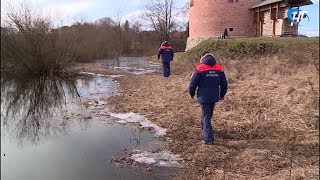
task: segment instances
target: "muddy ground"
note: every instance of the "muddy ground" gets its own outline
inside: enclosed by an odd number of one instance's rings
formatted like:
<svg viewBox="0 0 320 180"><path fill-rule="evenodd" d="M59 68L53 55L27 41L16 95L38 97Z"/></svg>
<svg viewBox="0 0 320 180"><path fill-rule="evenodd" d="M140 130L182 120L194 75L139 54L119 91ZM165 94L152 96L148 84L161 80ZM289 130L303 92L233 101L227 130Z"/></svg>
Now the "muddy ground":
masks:
<svg viewBox="0 0 320 180"><path fill-rule="evenodd" d="M128 74L118 78L120 85L120 95L109 98L109 109L114 112L134 112L144 115L151 121L162 127L167 129L167 136L174 140L166 147L173 152L181 155L185 168L173 178L178 179L319 179L318 168L319 146L318 129L319 89L319 76L317 70L310 64L306 64L302 67L289 66L282 60L276 58L266 59L249 59L245 61L251 66L243 66L243 62L231 60L219 61L225 69L229 84L229 89L224 101L217 103L214 113L213 124L216 135L216 143L210 146L202 145L201 140L200 115L200 107L196 100L190 98L188 92L190 77L193 70L190 65L184 66L176 62L172 65L172 74L169 78L165 78L159 73L139 75ZM101 67L82 64L83 71L89 71L110 74L110 69L104 72ZM308 73L304 70L308 68Z"/></svg>

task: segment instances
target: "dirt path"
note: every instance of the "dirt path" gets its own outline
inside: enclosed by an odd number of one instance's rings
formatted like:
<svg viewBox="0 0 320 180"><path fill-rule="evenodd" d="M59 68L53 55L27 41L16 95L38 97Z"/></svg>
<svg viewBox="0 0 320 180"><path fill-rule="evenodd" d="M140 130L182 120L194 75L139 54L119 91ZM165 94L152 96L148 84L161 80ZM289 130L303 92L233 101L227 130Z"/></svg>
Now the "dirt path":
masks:
<svg viewBox="0 0 320 180"><path fill-rule="evenodd" d="M291 87L282 87L280 82L275 83L272 79L260 79L259 76L268 77L268 74L262 74L257 71L253 72L239 73L240 69L234 70L229 70L229 89L226 100L217 104L214 112L213 123L217 140L216 144L211 146L205 146L201 144L200 114L200 107L196 101L191 99L188 94L188 86L192 70L188 69L183 73L176 73L166 79L159 74L134 75L128 74L118 79L120 83L120 96L110 97L109 102L110 110L116 112L134 112L144 115L151 121L162 127L167 129L167 136L173 140L167 148L173 152L181 155L185 169L174 178L178 179L288 179L290 175L295 179L308 179L318 177L317 170L319 166L317 162L319 153L317 149L319 142L318 133L312 121L310 127L303 128L306 122L300 122L299 115L289 111L288 102L276 102L278 98L282 98L283 94L277 94L281 88L281 93L289 91ZM234 66L232 62L224 63L224 67ZM313 111L304 115L312 116ZM299 92L298 87L294 86L297 90L293 92ZM299 78L299 72L295 75ZM176 70L174 65L172 71ZM261 63L256 65L260 67Z"/></svg>

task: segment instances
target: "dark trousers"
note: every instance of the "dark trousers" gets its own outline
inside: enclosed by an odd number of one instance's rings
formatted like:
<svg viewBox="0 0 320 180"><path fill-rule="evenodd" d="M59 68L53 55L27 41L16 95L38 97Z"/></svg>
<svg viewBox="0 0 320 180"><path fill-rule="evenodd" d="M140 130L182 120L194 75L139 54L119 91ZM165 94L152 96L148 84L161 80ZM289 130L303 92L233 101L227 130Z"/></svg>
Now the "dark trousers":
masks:
<svg viewBox="0 0 320 180"><path fill-rule="evenodd" d="M170 75L170 62L168 63L163 63L163 73L164 77L169 77Z"/></svg>
<svg viewBox="0 0 320 180"><path fill-rule="evenodd" d="M208 143L213 142L214 140L214 133L211 122L212 117L215 103L211 103L213 104L201 104L202 116L201 116L202 134L203 140Z"/></svg>

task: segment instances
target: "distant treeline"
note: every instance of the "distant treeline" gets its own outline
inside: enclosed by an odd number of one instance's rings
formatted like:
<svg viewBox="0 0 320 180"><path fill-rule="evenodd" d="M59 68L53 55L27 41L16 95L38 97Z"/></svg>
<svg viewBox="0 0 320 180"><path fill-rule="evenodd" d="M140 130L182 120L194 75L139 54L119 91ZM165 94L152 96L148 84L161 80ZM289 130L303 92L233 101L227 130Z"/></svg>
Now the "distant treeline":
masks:
<svg viewBox="0 0 320 180"><path fill-rule="evenodd" d="M139 23L135 22L132 24L128 21L122 24L118 24L109 18L103 18L92 23L88 22L76 23L70 26L65 26L48 31L48 33L57 34L61 37L59 40L62 46L64 41L69 41L76 38L77 44L75 44L75 61L80 62L85 62L96 59L114 58L118 56L134 56L155 54L160 45L163 40L159 39L158 32L141 30ZM185 49L187 36L186 31L181 32L175 31L170 34L169 42L170 41L175 51L184 51ZM19 36L18 33L11 33L15 29L1 27L1 37L10 35Z"/></svg>
<svg viewBox="0 0 320 180"><path fill-rule="evenodd" d="M76 55L77 55L76 60L81 62L96 59L113 58L119 56L131 56L155 54L163 40L159 39L158 32L141 30L139 23L135 22L131 24L128 20L122 24L115 22L109 18L103 18L95 22L91 23L86 22L82 23L76 23L70 26L65 26L52 30L67 35L76 34L81 42L78 44ZM185 49L187 36L186 32L181 32L173 31L169 40L176 51L184 51Z"/></svg>
<svg viewBox="0 0 320 180"><path fill-rule="evenodd" d="M8 14L12 23L9 26L1 27L1 70L20 73L37 74L60 73L73 62L87 62L97 59L101 59L116 58L120 56L135 56L152 55L156 53L161 43L164 39L160 39L158 32L141 30L141 25L135 22L132 25L128 20L121 24L114 21L109 18L104 18L91 23L88 22L76 23L70 26L65 26L57 28L53 28L52 22L48 19L42 17L36 18L32 17L31 14ZM175 31L170 34L169 40L176 51L184 51L187 37L186 31L182 32Z"/></svg>

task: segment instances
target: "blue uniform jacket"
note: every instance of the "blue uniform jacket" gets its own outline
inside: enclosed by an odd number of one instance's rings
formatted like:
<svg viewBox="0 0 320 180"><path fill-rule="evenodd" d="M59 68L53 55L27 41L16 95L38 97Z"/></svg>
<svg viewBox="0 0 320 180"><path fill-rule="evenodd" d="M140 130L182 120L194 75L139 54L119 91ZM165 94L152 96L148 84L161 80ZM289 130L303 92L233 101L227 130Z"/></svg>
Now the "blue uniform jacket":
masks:
<svg viewBox="0 0 320 180"><path fill-rule="evenodd" d="M227 80L224 72L221 66L217 64L216 63L213 55L211 54L205 54L201 59L201 64L197 66L192 76L191 81L189 87L189 93L192 98L195 94L196 89L197 91L197 99L200 104L209 104L213 103L218 102L220 97L223 99L227 91Z"/></svg>
<svg viewBox="0 0 320 180"><path fill-rule="evenodd" d="M161 46L158 51L158 58L159 60L161 55L162 64L163 63L170 63L170 61L172 61L174 56L174 52L171 46Z"/></svg>

